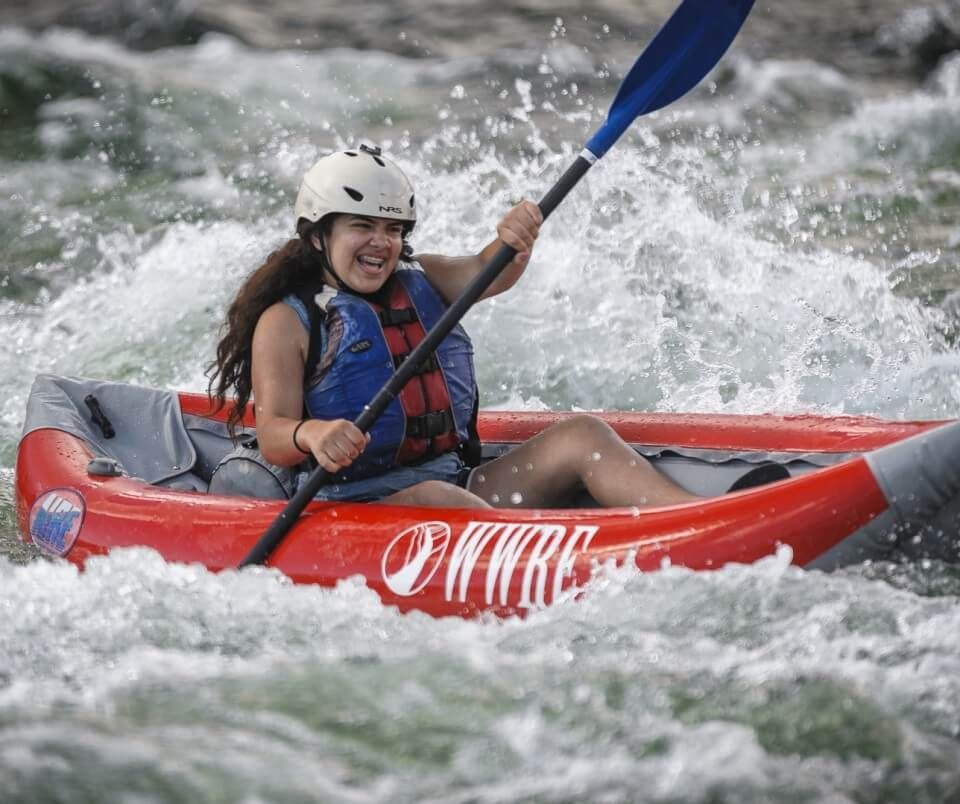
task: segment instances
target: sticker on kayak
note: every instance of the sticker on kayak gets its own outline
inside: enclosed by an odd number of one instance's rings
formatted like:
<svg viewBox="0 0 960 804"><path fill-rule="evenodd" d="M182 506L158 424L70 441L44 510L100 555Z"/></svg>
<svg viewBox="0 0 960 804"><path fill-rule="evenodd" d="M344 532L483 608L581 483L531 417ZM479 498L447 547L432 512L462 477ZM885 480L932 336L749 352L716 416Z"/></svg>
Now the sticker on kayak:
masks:
<svg viewBox="0 0 960 804"><path fill-rule="evenodd" d="M451 530L448 524L438 521L418 523L398 534L387 548L382 559L382 574L388 588L398 596L408 596L416 594L426 586L436 572L445 554L451 535Z"/></svg>
<svg viewBox="0 0 960 804"><path fill-rule="evenodd" d="M59 556L65 556L73 546L78 536L85 512L85 506L82 498L77 492L70 489L56 489L47 492L37 499L31 509L29 521L29 532L32 540L39 548Z"/></svg>
<svg viewBox="0 0 960 804"><path fill-rule="evenodd" d="M485 604L514 605L521 607L543 606L556 600L564 589L565 582L572 577L576 559L587 550L599 527L592 525L576 525L571 528L553 523L469 522L454 541L448 523L433 521L420 523L404 530L391 541L384 553L381 565L383 578L390 591L404 597L414 595L423 590L445 562L444 600L466 602L468 588L474 577L482 579Z"/></svg>

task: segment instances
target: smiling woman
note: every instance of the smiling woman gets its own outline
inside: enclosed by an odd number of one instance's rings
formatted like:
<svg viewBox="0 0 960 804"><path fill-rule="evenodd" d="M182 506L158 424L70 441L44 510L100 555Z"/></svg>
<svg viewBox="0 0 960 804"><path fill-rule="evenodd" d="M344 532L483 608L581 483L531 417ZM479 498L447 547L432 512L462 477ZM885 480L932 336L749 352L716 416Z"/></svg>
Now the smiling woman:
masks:
<svg viewBox="0 0 960 804"><path fill-rule="evenodd" d="M451 507L527 507L564 505L585 490L603 505L646 505L684 502L696 498L658 473L599 418L578 415L542 433L504 458L485 463L482 473L472 471L479 458L475 423L479 402L470 338L459 324L450 331L366 434L353 421L504 243L516 251L516 255L480 298L499 294L515 285L527 266L543 218L538 205L525 200L508 211L497 226L497 237L476 255L452 257L434 254L413 255L405 239L416 223L415 193L404 173L375 147L365 146L323 157L304 177L295 206L298 236L272 255L247 279L230 308L209 388L222 408L232 386L238 400L229 422L236 427L251 396L255 399L258 451L244 444L239 451L278 478L289 493L316 464L330 473L333 481L319 491L318 498ZM219 482L215 473L212 489L229 492L229 476Z"/></svg>
<svg viewBox="0 0 960 804"><path fill-rule="evenodd" d="M360 293L375 293L383 284L397 263L403 246L404 226L401 222L388 219L348 215L334 217L327 239L329 248L329 273L353 291ZM314 233L311 237L312 246L321 252L325 249L320 235ZM339 272L334 273L334 265L342 266Z"/></svg>

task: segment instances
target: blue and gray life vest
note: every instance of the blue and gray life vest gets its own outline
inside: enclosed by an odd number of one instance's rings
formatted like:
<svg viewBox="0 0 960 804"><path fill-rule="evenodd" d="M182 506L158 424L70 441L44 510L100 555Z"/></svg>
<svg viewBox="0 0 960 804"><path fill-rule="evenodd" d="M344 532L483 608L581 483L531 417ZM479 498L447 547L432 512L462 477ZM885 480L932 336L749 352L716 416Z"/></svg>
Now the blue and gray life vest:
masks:
<svg viewBox="0 0 960 804"><path fill-rule="evenodd" d="M446 310L446 304L420 269L397 268L377 296L377 301L341 290L327 288L315 297L289 296L283 300L295 309L311 336L304 380L305 411L311 418L355 420L406 357L415 348ZM452 330L370 429L371 441L359 458L335 478L341 483L376 475L400 465L415 463L458 448L470 464L476 463L479 444L475 429L478 396L473 361L473 345L460 324Z"/></svg>

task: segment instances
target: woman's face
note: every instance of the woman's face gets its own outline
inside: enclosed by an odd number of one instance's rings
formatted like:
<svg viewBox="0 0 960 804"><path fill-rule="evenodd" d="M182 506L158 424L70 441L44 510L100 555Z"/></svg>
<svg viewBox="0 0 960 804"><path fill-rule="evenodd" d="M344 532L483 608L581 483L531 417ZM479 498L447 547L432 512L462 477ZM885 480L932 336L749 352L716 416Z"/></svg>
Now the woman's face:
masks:
<svg viewBox="0 0 960 804"><path fill-rule="evenodd" d="M344 283L359 293L373 293L380 289L397 265L402 250L404 223L391 219L343 214L336 216L329 235L323 245L330 263ZM320 239L314 234L314 246L321 247Z"/></svg>

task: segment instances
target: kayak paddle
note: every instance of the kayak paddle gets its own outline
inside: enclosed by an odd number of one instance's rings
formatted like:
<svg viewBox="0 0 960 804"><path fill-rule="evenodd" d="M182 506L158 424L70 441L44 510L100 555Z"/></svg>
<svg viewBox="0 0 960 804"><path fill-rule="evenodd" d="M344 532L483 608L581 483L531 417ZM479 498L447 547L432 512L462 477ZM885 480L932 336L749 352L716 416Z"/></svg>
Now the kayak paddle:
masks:
<svg viewBox="0 0 960 804"><path fill-rule="evenodd" d="M636 61L619 88L604 123L588 142L582 152L539 203L543 218L547 218L588 170L602 157L636 118L661 108L686 94L715 66L734 39L754 4L754 0L684 0ZM448 309L354 421L355 427L366 433L430 355L517 254L513 247L503 244L463 293ZM243 567L265 562L280 543L307 505L329 478L329 472L318 466L239 565Z"/></svg>

